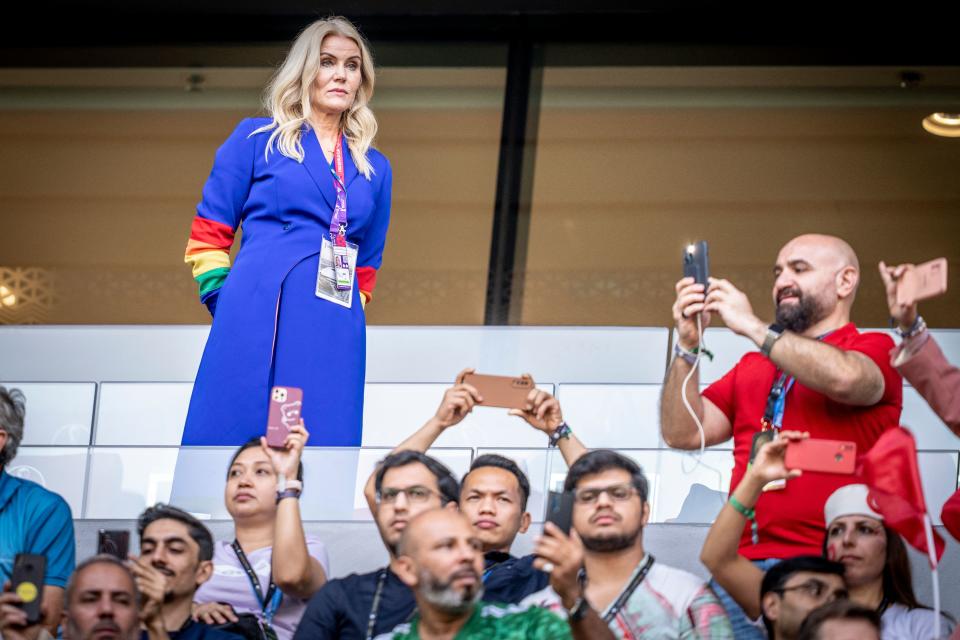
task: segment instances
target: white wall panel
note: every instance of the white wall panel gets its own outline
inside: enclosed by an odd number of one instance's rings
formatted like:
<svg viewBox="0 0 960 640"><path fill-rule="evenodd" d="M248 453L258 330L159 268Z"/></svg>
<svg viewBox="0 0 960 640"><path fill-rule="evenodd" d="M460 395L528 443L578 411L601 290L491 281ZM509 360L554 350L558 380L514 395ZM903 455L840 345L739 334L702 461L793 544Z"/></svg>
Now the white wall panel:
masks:
<svg viewBox="0 0 960 640"><path fill-rule="evenodd" d="M954 451L946 452L935 452L919 451L918 456L921 478L928 510L934 525L943 524L940 515L944 502L957 490L958 472L958 452Z"/></svg>
<svg viewBox="0 0 960 640"><path fill-rule="evenodd" d="M558 396L565 419L583 443L590 448L664 448L660 433L659 405L660 385L622 385L564 384L559 386Z"/></svg>
<svg viewBox="0 0 960 640"><path fill-rule="evenodd" d="M93 447L91 451L84 517L90 519L135 519L147 506L160 502L169 502L178 452L177 447L163 448L149 448ZM222 491L222 486L209 488L211 492Z"/></svg>
<svg viewBox="0 0 960 640"><path fill-rule="evenodd" d="M367 380L371 382L452 382L461 369L472 366L480 373L506 375L531 374L536 381L569 382L658 383L662 381L667 347L668 331L664 328L589 327L383 327L368 327L367 362Z"/></svg>
<svg viewBox="0 0 960 640"><path fill-rule="evenodd" d="M81 518L82 512L84 485L88 461L88 450L86 446L78 447L36 447L22 446L7 470L11 475L33 481L62 496L69 505L74 518Z"/></svg>
<svg viewBox="0 0 960 640"><path fill-rule="evenodd" d="M960 440L939 418L914 388L905 386L903 390L903 409L901 424L909 428L915 437L918 449L960 449Z"/></svg>
<svg viewBox="0 0 960 640"><path fill-rule="evenodd" d="M125 445L178 446L181 440L193 383L130 383L108 382L100 385L100 400L95 437L95 445Z"/></svg>
<svg viewBox="0 0 960 640"><path fill-rule="evenodd" d="M0 383L9 388L18 388L24 393L27 407L22 445L81 445L85 446L89 444L95 403L96 385L91 382L65 383L6 382Z"/></svg>
<svg viewBox="0 0 960 640"><path fill-rule="evenodd" d="M449 384L367 384L365 392L362 446L385 447L393 448L418 429L434 415ZM439 447L539 447L545 445L546 437L519 418L507 415L507 409L478 406L461 423L445 430L435 444ZM547 383L538 383L538 387L550 393L554 393L554 385Z"/></svg>

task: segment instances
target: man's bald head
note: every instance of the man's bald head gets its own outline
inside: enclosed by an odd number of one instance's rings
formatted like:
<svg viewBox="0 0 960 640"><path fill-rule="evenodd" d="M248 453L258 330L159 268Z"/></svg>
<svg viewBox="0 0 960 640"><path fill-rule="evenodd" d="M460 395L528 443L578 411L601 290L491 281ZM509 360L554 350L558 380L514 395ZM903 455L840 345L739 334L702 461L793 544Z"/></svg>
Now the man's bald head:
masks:
<svg viewBox="0 0 960 640"><path fill-rule="evenodd" d="M458 511L447 509L438 509L421 513L412 519L404 530L398 544L398 556L403 555L415 557L421 542L425 542L427 538L443 537L452 533L467 531L473 533L467 518Z"/></svg>
<svg viewBox="0 0 960 640"><path fill-rule="evenodd" d="M791 330L801 334L840 327L848 321L860 279L859 262L855 252L847 242L837 237L823 234L805 234L790 240L779 252L774 271L773 299L776 306L777 323Z"/></svg>
<svg viewBox="0 0 960 640"><path fill-rule="evenodd" d="M835 236L823 234L805 234L796 237L789 241L783 248L780 253L798 251L808 253L821 258L825 261L833 261L838 269L848 266L853 266L859 274L859 261L853 248L844 240Z"/></svg>

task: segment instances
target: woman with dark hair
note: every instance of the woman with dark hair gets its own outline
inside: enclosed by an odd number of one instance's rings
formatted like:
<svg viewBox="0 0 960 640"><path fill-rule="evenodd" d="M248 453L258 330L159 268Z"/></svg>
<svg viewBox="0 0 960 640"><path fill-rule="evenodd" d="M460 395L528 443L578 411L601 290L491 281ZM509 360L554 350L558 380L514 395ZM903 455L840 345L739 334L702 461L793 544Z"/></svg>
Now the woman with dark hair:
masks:
<svg viewBox="0 0 960 640"><path fill-rule="evenodd" d="M300 514L299 499L303 486L302 452L309 435L302 422L292 428L282 450L267 447L264 437L251 439L237 450L228 467L225 494L226 507L234 522L235 532L233 541L217 541L214 551L214 575L196 591L194 617L209 624L224 625L239 623L241 615L254 616L267 638L291 639L310 597L326 583L329 565L326 550L321 540L305 535Z"/></svg>
<svg viewBox="0 0 960 640"><path fill-rule="evenodd" d="M868 486L861 484L843 486L834 492L827 501L824 510L827 526L823 549L824 555L845 565L844 579L848 587L850 599L875 610L881 615L883 640L934 637L935 612L919 603L914 593L908 555L903 539L894 531L884 525L883 516L872 509L867 499ZM942 634L948 635L954 626L953 621L944 617L941 623Z"/></svg>

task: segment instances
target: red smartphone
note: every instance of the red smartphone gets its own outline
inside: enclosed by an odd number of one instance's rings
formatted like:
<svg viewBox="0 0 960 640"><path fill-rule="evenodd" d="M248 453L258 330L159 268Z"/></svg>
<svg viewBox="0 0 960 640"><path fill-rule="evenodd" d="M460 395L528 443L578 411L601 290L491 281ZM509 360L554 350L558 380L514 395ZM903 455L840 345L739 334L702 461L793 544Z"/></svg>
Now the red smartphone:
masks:
<svg viewBox="0 0 960 640"><path fill-rule="evenodd" d="M526 405L526 400L529 393L536 386L532 378L524 377L497 376L472 373L462 375L456 380L457 384L466 383L475 387L483 398L483 402L479 406L523 409Z"/></svg>
<svg viewBox="0 0 960 640"><path fill-rule="evenodd" d="M947 289L947 258L939 258L919 265L906 271L902 276L897 285L897 304L908 305L943 294Z"/></svg>
<svg viewBox="0 0 960 640"><path fill-rule="evenodd" d="M806 439L797 441L791 441L787 446L785 458L785 464L788 469L798 469L809 471L838 474L853 474L855 470L856 458L856 446L854 442L823 439Z"/></svg>
<svg viewBox="0 0 960 640"><path fill-rule="evenodd" d="M274 448L284 448L284 444L291 428L300 422L303 398L303 393L301 389L296 387L286 387L274 386L271 391L266 434L267 445Z"/></svg>

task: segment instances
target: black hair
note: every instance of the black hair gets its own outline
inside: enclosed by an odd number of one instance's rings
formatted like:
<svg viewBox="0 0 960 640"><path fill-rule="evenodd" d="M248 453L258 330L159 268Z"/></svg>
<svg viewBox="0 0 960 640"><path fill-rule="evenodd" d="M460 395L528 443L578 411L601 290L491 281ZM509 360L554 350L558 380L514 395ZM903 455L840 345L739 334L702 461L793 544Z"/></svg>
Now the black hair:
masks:
<svg viewBox="0 0 960 640"><path fill-rule="evenodd" d="M141 602L141 595L136 586L136 580L131 570L126 562L110 554L98 554L84 560L77 564L70 576L67 583L64 594L64 612L69 614L70 606L79 576L88 567L98 564L108 564L119 568L126 574L130 581L132 588L132 593L138 608Z"/></svg>
<svg viewBox="0 0 960 640"><path fill-rule="evenodd" d="M502 469L507 471L515 476L518 483L521 500L521 507L522 511L526 511L530 490L529 480L514 460L497 454L486 454L478 457L473 461L469 470L463 477L461 481L461 488L465 485L467 477L475 470L479 468L490 467Z"/></svg>
<svg viewBox="0 0 960 640"><path fill-rule="evenodd" d="M833 620L859 620L867 622L876 630L879 637L881 626L880 614L875 610L848 600L838 600L815 609L807 616L801 625L798 633L797 640L817 640L821 627L827 622Z"/></svg>
<svg viewBox="0 0 960 640"><path fill-rule="evenodd" d="M589 452L581 456L569 469L564 485L564 490L570 492L575 490L579 482L584 476L596 474L612 469L621 469L628 472L631 476L631 482L638 493L642 502L647 502L649 490L648 482L640 466L632 460L616 452L605 449L597 449Z"/></svg>
<svg viewBox="0 0 960 640"><path fill-rule="evenodd" d="M191 538L197 543L199 548L198 557L200 561L213 560L214 542L212 534L206 526L191 514L176 507L162 503L159 503L146 509L139 517L137 523L138 536L142 540L145 529L156 520L169 519L183 523L186 527Z"/></svg>
<svg viewBox="0 0 960 640"><path fill-rule="evenodd" d="M785 559L767 570L763 577L760 588L761 611L764 624L767 630L768 637L774 638L772 621L768 620L762 606L763 597L768 593L781 589L790 577L799 572L806 572L837 575L843 578L845 569L844 565L821 556L809 555L804 555Z"/></svg>
<svg viewBox="0 0 960 640"><path fill-rule="evenodd" d="M381 462L375 477L375 488L378 498L381 493L383 478L387 470L415 463L419 463L425 466L436 478L442 504L445 505L450 502L459 503L459 484L449 469L441 462L419 451L407 450L401 450L390 454Z"/></svg>
<svg viewBox="0 0 960 640"><path fill-rule="evenodd" d="M230 469L236 461L240 454L247 449L256 447L260 448L260 437L257 436L250 439L238 448L231 459L227 469L227 477L229 478ZM303 465L302 460L298 463L298 467L296 479L301 482L303 482Z"/></svg>

